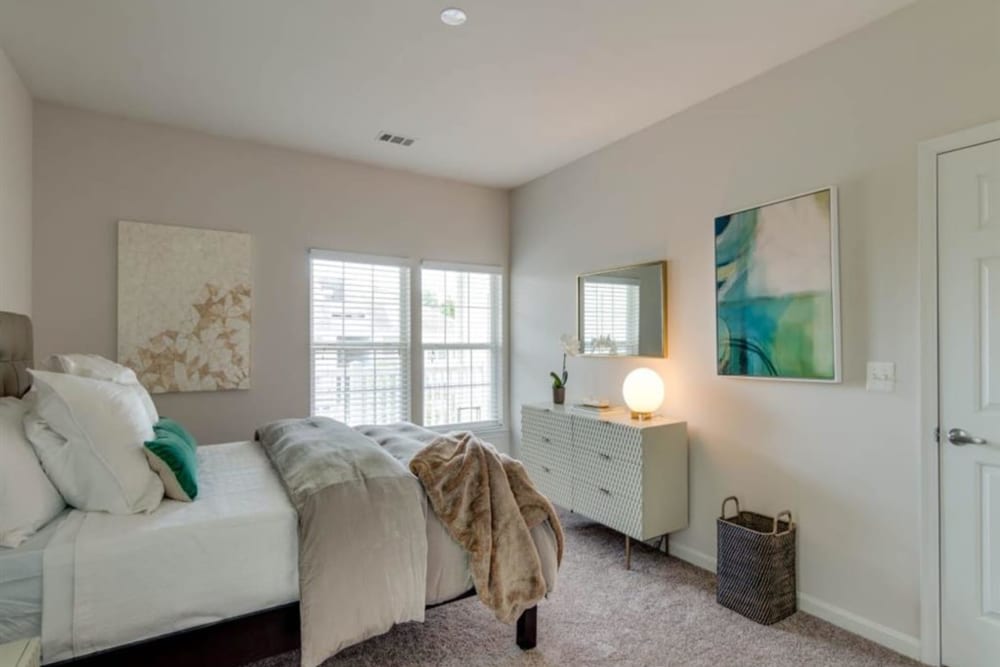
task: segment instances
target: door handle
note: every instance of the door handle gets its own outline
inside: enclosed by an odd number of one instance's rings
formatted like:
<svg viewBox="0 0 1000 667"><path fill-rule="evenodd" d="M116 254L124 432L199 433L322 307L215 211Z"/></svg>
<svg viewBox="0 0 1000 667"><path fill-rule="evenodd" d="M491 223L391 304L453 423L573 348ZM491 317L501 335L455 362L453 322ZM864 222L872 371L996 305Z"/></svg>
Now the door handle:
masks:
<svg viewBox="0 0 1000 667"><path fill-rule="evenodd" d="M963 429L958 428L949 429L947 436L950 443L957 446L963 446L971 444L978 445L984 445L988 444L987 440L985 439L973 436Z"/></svg>

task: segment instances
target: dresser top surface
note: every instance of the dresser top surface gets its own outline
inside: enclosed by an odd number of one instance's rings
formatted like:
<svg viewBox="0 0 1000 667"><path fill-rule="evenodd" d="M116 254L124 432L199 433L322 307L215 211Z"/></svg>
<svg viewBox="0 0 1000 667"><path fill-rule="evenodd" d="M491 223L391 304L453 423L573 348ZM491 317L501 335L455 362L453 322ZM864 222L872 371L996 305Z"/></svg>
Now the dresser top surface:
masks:
<svg viewBox="0 0 1000 667"><path fill-rule="evenodd" d="M586 419L592 419L626 425L634 428L643 429L675 424L684 424L685 420L673 417L656 414L651 419L643 420L632 419L628 411L618 412L612 414L602 415L586 413L575 409L573 405L559 405L551 403L530 403L523 406L531 409L547 411L554 413Z"/></svg>

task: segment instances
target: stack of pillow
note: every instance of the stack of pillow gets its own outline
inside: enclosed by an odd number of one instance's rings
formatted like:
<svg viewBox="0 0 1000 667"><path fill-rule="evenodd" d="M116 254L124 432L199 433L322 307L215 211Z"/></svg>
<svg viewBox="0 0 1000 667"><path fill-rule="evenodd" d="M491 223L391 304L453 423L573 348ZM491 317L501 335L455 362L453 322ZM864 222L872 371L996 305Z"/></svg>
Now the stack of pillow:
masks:
<svg viewBox="0 0 1000 667"><path fill-rule="evenodd" d="M15 547L59 514L65 505L61 496L44 472L32 447L25 437L22 423L27 409L27 402L13 398L0 398L0 547Z"/></svg>
<svg viewBox="0 0 1000 667"><path fill-rule="evenodd" d="M61 512L66 504L81 510L126 514L154 511L164 496L189 502L197 496L197 443L177 422L160 418L149 395L132 370L96 355L62 355L50 358L47 371L32 371L33 388L24 399L0 398L0 546L15 547Z"/></svg>

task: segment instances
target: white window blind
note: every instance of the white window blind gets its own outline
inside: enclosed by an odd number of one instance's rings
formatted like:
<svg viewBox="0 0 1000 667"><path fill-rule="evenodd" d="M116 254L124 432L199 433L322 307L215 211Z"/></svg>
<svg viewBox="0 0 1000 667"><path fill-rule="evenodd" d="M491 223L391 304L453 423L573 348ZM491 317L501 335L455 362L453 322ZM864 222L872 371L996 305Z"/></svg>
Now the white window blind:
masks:
<svg viewBox="0 0 1000 667"><path fill-rule="evenodd" d="M351 425L392 423L409 419L410 391L410 270L403 262L380 258L364 258L313 250L310 254L311 299L312 414L330 417Z"/></svg>
<svg viewBox="0 0 1000 667"><path fill-rule="evenodd" d="M602 354L637 355L639 348L639 311L640 289L638 281L620 279L607 281L587 280L584 284L584 317L583 330L584 338L582 342L585 352L593 354Z"/></svg>
<svg viewBox="0 0 1000 667"><path fill-rule="evenodd" d="M455 267L440 268L426 264L421 273L423 381L423 402L424 426L460 425L479 428L497 426L502 423L502 381L503 375L502 328L502 277L498 269L463 269Z"/></svg>

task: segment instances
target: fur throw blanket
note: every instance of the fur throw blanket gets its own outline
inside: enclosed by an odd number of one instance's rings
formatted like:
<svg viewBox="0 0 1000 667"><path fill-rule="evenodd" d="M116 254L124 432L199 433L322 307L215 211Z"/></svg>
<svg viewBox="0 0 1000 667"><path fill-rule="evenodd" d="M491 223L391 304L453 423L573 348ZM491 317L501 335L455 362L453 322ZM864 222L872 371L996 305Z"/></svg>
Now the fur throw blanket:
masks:
<svg viewBox="0 0 1000 667"><path fill-rule="evenodd" d="M459 433L435 439L412 458L409 467L422 483L432 507L450 534L470 555L471 572L479 599L503 622L511 623L545 596L547 589L538 554L530 533L533 528L548 519L557 539L557 559L561 563L563 551L563 532L552 504L535 489L521 463L502 454L470 433Z"/></svg>

